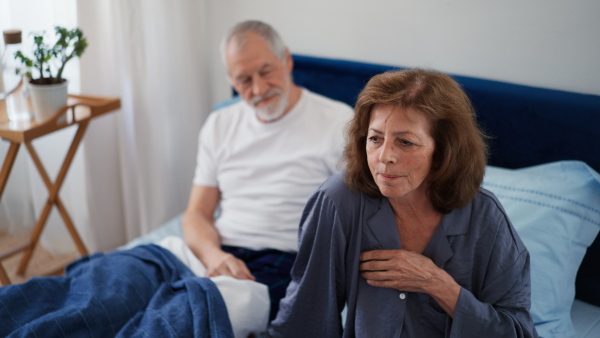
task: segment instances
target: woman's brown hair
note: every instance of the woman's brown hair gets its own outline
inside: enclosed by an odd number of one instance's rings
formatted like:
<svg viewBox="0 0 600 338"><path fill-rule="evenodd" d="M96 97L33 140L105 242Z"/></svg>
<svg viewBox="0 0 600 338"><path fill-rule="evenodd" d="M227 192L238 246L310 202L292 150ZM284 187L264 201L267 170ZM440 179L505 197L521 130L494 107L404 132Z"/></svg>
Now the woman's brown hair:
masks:
<svg viewBox="0 0 600 338"><path fill-rule="evenodd" d="M344 159L346 163L345 182L353 190L359 189L372 198L382 196L372 176L367 162L366 143L371 111L376 104L391 105L405 109L409 108L421 113L427 118L430 124L430 132L435 144L431 171L429 175L430 187L428 193L433 206L440 212L447 213L454 209L462 207L472 201L478 192L484 176L488 150L484 134L477 125L475 113L469 99L458 83L449 76L436 71L419 69L410 69L387 72L374 76L360 93L356 104L354 118L349 124L347 131L348 142L344 151Z"/></svg>

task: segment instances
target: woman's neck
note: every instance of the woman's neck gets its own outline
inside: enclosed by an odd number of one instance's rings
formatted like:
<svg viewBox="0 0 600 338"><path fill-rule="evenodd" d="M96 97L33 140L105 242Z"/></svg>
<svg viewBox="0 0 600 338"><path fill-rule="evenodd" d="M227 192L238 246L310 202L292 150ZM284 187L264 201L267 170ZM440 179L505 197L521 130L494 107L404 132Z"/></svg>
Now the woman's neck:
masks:
<svg viewBox="0 0 600 338"><path fill-rule="evenodd" d="M416 199L407 200L395 199L390 199L390 205L394 213L400 241L403 249L422 253L425 249L434 233L441 221L443 215L435 210L428 198Z"/></svg>

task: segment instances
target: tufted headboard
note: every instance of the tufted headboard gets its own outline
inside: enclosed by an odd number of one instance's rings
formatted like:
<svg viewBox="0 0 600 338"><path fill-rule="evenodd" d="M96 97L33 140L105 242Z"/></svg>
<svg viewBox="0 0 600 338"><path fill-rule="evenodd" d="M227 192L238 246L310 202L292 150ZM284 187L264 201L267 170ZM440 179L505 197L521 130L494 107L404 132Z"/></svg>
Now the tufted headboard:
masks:
<svg viewBox="0 0 600 338"><path fill-rule="evenodd" d="M496 81L460 76L453 76L463 87L471 99L478 117L478 121L486 133L491 136L489 165L508 168L520 168L562 160L576 160L585 162L600 173L600 96L583 94L525 86ZM297 84L315 92L347 103L353 106L360 91L372 76L398 67L341 60L328 59L299 55L294 55L294 79ZM587 252L578 273L576 282L577 298L600 306L600 271L597 267L600 262L600 235Z"/></svg>

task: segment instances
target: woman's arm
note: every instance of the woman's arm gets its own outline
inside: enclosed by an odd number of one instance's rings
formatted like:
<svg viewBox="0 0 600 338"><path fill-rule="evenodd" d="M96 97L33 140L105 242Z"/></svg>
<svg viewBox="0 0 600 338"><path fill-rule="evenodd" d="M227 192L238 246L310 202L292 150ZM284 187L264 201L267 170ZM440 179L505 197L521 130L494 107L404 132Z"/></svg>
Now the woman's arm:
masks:
<svg viewBox="0 0 600 338"><path fill-rule="evenodd" d="M529 311L531 304L530 299L530 277L529 254L526 250L521 252L517 259L505 270L499 275L489 275L482 289L477 296L469 290L463 288L460 294L452 324L451 337L538 337Z"/></svg>
<svg viewBox="0 0 600 338"><path fill-rule="evenodd" d="M301 221L298 255L291 273L292 280L287 290L285 298L281 300L279 311L268 332L270 337L339 337L342 333L340 315L345 303L342 281L344 273L344 261L343 256L345 244L345 237L341 230L340 221L332 201L322 192L317 191L309 200L304 211Z"/></svg>

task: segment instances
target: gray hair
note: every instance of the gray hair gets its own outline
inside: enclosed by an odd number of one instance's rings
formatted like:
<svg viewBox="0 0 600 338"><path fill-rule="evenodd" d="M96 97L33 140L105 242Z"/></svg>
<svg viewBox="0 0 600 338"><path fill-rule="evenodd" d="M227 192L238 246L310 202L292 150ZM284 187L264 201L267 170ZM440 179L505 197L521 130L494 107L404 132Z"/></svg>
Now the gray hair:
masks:
<svg viewBox="0 0 600 338"><path fill-rule="evenodd" d="M233 27L222 41L221 44L221 54L223 63L226 65L226 49L230 41L234 40L238 47L243 46L247 41L246 33L250 32L254 32L261 38L265 40L273 53L285 63L285 56L286 46L282 39L272 26L269 25L260 21L253 20L249 20L239 23Z"/></svg>

